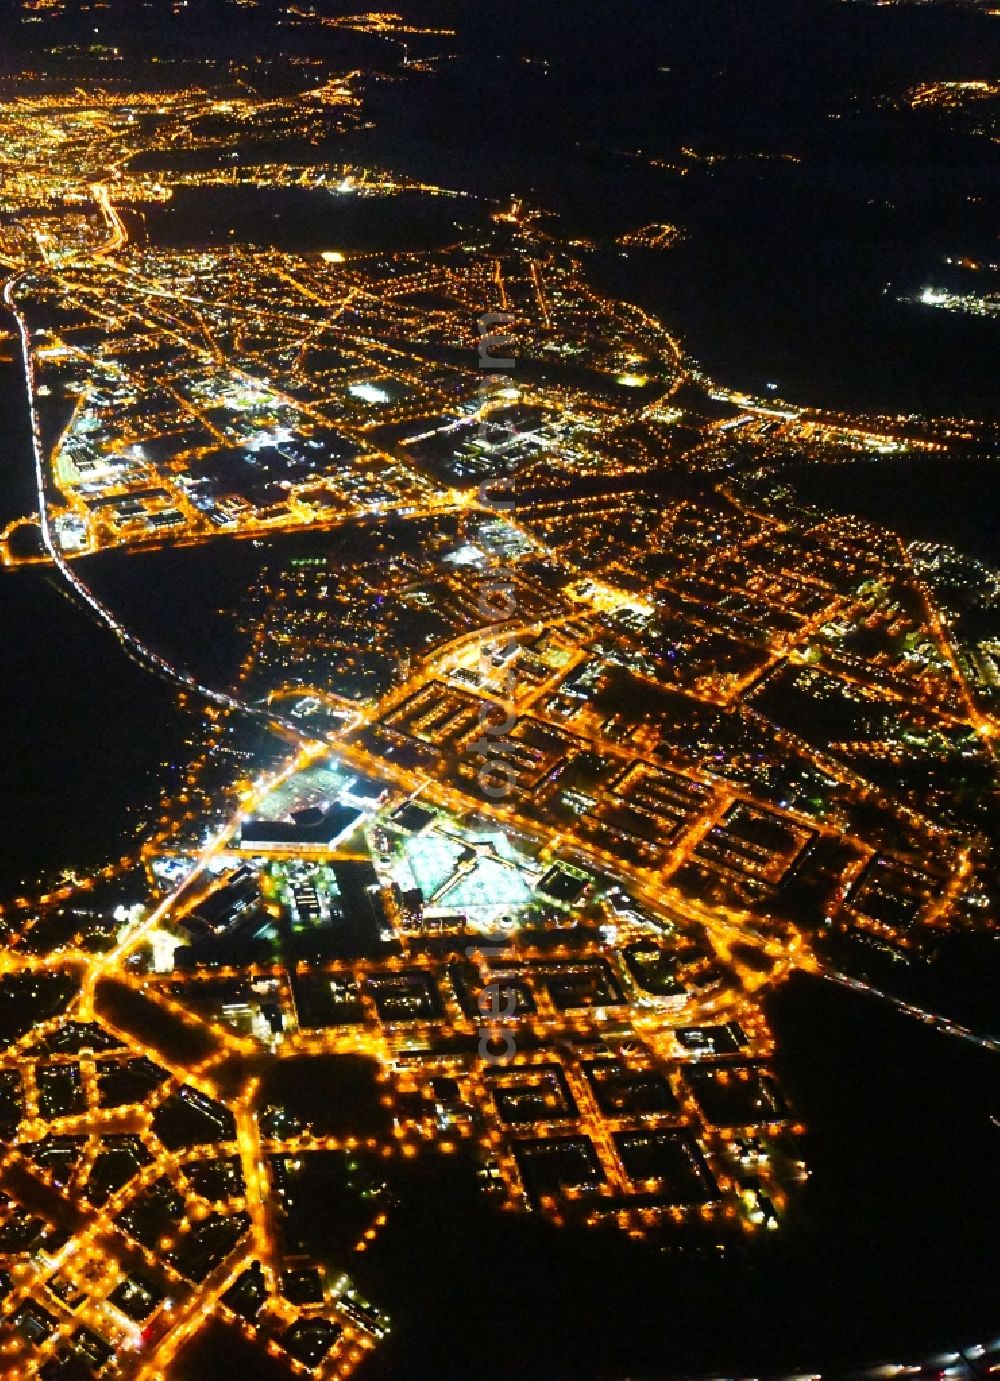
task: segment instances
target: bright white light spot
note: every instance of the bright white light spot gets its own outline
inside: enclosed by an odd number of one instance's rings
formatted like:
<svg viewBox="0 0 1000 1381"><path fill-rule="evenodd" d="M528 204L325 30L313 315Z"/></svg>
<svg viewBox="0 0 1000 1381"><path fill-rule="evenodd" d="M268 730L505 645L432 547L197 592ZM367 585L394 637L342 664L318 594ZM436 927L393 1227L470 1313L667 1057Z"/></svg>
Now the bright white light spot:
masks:
<svg viewBox="0 0 1000 1381"><path fill-rule="evenodd" d="M460 566L476 565L481 564L485 556L482 550L470 544L467 544L444 557L448 563Z"/></svg>
<svg viewBox="0 0 1000 1381"><path fill-rule="evenodd" d="M348 391L350 395L362 401L377 404L383 404L390 401L388 393L375 385L363 382L350 385Z"/></svg>

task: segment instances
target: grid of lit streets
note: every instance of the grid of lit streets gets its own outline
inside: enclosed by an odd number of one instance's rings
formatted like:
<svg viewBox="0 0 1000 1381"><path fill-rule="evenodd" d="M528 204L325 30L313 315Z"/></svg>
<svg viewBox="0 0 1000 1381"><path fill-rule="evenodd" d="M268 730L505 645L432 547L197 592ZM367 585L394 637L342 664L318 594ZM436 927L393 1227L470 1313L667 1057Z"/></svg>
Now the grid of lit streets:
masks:
<svg viewBox="0 0 1000 1381"><path fill-rule="evenodd" d="M759 480L785 453L946 451L964 423L823 415L727 392L694 372L658 321L589 289L579 247L560 244L547 218L360 167L240 163L236 172L143 172L134 155L190 149L200 123L222 150L294 125L299 133L364 119L349 73L293 103L205 95L29 94L0 108L4 203L0 242L34 415L39 511L4 534L5 562L51 562L134 652L208 710L189 768L140 853L11 908L0 966L5 1048L0 1059L0 1373L22 1377L71 1356L102 1376L165 1377L208 1321L223 1318L300 1374L348 1376L390 1326L350 1274L393 1210L385 1179L393 1160L442 1153L472 1162L496 1207L629 1232L724 1242L778 1226L803 1176L796 1119L775 1079L762 997L795 967L822 969L825 939L845 932L898 956L977 916L982 813L993 787L998 645L964 638L964 612L997 597L996 577L961 557L781 503ZM324 555L274 556L239 612L248 652L233 690L213 694L129 633L87 585L84 555L112 546L151 547L292 529L338 528ZM322 188L332 197L445 199L461 244L427 252L294 254L233 244L198 252L156 247L141 218L195 187ZM345 1236L334 1263L294 1205L313 1176L335 1185ZM486 388L473 349L483 313L501 315L518 368ZM480 594L491 580L506 589L501 627L485 629ZM664 464L688 487L651 498L638 477ZM516 509L502 512L482 483L515 476ZM479 778L485 756L511 789L488 801ZM638 246L667 247L671 226L636 231ZM508 722L483 751L493 703Z"/></svg>

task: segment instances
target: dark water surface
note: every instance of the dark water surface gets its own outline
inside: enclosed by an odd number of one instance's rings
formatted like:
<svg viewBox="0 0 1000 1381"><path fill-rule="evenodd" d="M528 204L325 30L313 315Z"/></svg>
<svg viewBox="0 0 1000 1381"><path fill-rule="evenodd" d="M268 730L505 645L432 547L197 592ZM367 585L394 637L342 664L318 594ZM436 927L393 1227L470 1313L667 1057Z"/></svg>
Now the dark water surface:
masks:
<svg viewBox="0 0 1000 1381"><path fill-rule="evenodd" d="M0 529L11 521L34 512L36 508L35 478L24 376L21 363L19 338L0 341L0 355L14 358L0 358ZM0 329L7 328L12 321L8 313L0 309Z"/></svg>
<svg viewBox="0 0 1000 1381"><path fill-rule="evenodd" d="M836 465L816 465L792 468L784 473L802 499L821 508L858 515L896 530L909 539L950 544L990 565L1000 566L1000 457L957 459L949 456L929 458L918 455Z"/></svg>
<svg viewBox="0 0 1000 1381"><path fill-rule="evenodd" d="M184 737L191 733L192 719L178 709L173 689L129 660L113 637L66 597L63 586L40 568L22 568L14 572L0 572L0 622L4 635L0 688L3 778L0 798L0 898L35 889L34 882L65 867L85 868L118 857L142 829L156 803L165 766L185 762Z"/></svg>
<svg viewBox="0 0 1000 1381"><path fill-rule="evenodd" d="M441 197L409 191L388 195L369 195L333 187L321 189L229 187L178 188L169 203L149 205L132 214L147 242L155 247L181 250L231 244L273 248L289 252L324 251L425 250L464 241L478 221L474 204L466 198Z"/></svg>

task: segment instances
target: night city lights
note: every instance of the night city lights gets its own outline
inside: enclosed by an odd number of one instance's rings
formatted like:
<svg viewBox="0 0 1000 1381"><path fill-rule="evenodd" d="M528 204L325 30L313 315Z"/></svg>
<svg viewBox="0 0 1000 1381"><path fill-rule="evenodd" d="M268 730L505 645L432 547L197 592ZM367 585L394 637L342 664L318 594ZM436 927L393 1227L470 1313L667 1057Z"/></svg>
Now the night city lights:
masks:
<svg viewBox="0 0 1000 1381"><path fill-rule="evenodd" d="M0 594L5 629L0 901L0 1381L220 1381L308 1377L365 1381L619 1381L623 1378L985 1376L1000 1372L997 848L1000 717L996 199L1000 86L987 58L1000 12L970 0L618 0L415 0L375 13L335 0L13 0L0 19Z"/></svg>

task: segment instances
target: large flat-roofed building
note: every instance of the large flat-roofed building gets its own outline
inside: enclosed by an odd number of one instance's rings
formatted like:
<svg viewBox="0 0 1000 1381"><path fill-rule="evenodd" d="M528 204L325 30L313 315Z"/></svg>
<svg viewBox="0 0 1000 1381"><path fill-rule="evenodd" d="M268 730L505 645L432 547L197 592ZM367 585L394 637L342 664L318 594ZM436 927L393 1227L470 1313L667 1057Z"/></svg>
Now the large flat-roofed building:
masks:
<svg viewBox="0 0 1000 1381"><path fill-rule="evenodd" d="M258 878L252 869L245 865L232 875L226 883L201 901L181 922L181 927L194 936L221 935L229 933L241 922L247 922L259 915L261 910Z"/></svg>
<svg viewBox="0 0 1000 1381"><path fill-rule="evenodd" d="M333 848L352 831L364 813L360 809L337 802L325 808L312 808L298 812L286 819L251 819L243 823L240 834L240 849L249 852L301 852L306 853Z"/></svg>

